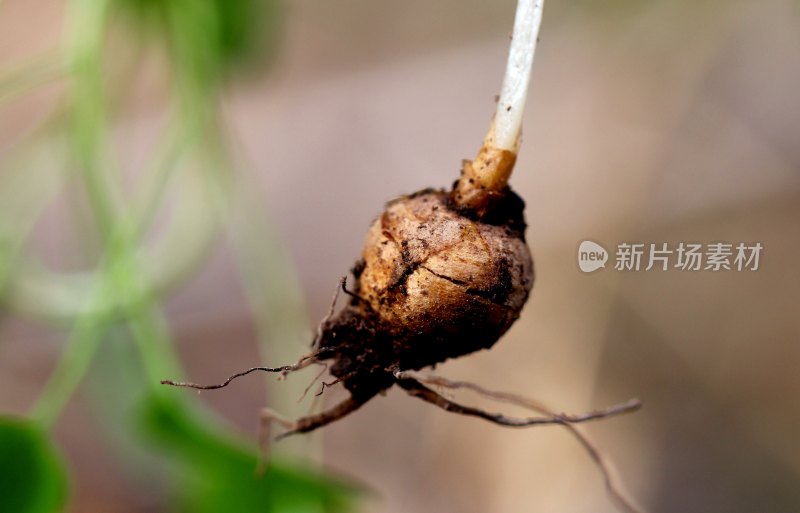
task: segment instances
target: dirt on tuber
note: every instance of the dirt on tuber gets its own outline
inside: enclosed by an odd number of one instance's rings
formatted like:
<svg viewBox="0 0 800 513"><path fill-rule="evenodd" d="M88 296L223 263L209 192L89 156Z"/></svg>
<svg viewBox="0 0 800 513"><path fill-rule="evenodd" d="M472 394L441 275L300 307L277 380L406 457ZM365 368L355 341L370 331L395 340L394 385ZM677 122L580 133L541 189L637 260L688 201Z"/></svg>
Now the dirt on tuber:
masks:
<svg viewBox="0 0 800 513"><path fill-rule="evenodd" d="M480 218L462 212L446 191L428 189L391 201L369 229L361 257L352 270L357 282L349 302L338 315L324 323L319 337L317 359L332 360L331 374L338 378L357 401L365 401L394 384L394 370L416 370L492 346L519 316L533 284L533 263L524 235L523 201L510 190L490 213Z"/></svg>
<svg viewBox="0 0 800 513"><path fill-rule="evenodd" d="M534 282L533 261L525 237L524 201L506 185L515 158L497 158L490 131L475 161L464 161L462 173L451 190L427 189L390 201L368 230L361 257L353 267L354 289L348 289L344 278L339 285L350 299L338 313L334 313L335 298L329 314L320 324L310 352L293 365L278 367L256 367L234 375L220 385L202 385L169 381L163 383L200 389L214 389L226 386L231 380L254 371L289 373L314 364L324 364L335 380L325 386L341 383L351 396L329 409L291 422L268 410L264 411L264 422L276 420L288 428L280 437L312 431L352 413L376 395L397 384L412 396L456 413L480 417L506 426L521 427L544 423L561 424L581 422L638 409L638 400L580 416L558 415L521 419L486 412L447 400L414 376L412 372L493 346L519 317Z"/></svg>

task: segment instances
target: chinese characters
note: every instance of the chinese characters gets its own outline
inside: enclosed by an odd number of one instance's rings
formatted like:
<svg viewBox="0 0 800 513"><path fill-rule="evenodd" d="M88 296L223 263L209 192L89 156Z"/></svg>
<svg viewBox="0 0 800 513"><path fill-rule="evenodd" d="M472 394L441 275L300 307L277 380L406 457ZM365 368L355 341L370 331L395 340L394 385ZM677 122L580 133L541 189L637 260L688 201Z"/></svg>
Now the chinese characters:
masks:
<svg viewBox="0 0 800 513"><path fill-rule="evenodd" d="M618 244L615 256L615 270L624 271L649 271L653 269L664 271L675 269L683 271L758 271L763 246L759 241L753 244L721 242L704 244L683 242L671 246L666 243L631 243L626 242Z"/></svg>

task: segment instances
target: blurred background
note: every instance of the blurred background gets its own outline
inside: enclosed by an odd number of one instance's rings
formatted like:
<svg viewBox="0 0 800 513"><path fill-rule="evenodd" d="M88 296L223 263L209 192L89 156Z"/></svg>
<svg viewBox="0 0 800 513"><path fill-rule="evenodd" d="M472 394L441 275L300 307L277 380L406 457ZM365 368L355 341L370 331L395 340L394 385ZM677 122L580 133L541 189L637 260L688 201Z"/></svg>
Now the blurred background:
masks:
<svg viewBox="0 0 800 513"><path fill-rule="evenodd" d="M266 405L294 417L340 398L340 390L296 401L316 373L311 369L282 380L254 375L220 391L197 394L156 384L167 377L214 383L245 367L290 363L306 351L316 324L325 314L337 280L353 264L370 221L390 198L425 187L448 187L486 132L503 71L515 2L239 0L199 2L188 0L4 0L0 4L0 456L0 489L10 511L139 512L151 511L612 512L600 474L574 439L558 426L514 431L437 410L394 390L320 433L279 443L264 478L254 478L258 413ZM650 512L800 512L800 265L800 101L800 3L794 1L582 1L547 4L513 186L527 202L528 238L536 260L537 282L522 317L494 349L440 365L438 374L536 398L561 411L578 412L639 396L646 406L638 413L588 425L585 430L615 463L629 493ZM576 249L587 238L613 249L618 243L760 242L764 249L756 272L600 271L586 275L577 268ZM479 398L459 393L459 400L497 409Z"/></svg>

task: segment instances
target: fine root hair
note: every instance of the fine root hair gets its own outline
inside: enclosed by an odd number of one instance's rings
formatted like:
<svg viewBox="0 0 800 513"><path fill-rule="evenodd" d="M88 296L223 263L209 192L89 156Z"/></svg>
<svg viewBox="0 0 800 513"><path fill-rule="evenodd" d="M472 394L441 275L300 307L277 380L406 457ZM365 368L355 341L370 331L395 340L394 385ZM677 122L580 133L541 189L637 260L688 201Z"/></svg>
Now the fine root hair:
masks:
<svg viewBox="0 0 800 513"><path fill-rule="evenodd" d="M166 385L191 388L199 390L211 390L223 388L227 386L236 379L258 371L273 373L280 373L282 378L288 374L305 368L311 365L319 362L318 357L320 353L316 352L304 356L295 364L276 367L254 367L234 374L230 376L223 382L219 384L205 385L189 382L184 382L169 380L163 380L159 383Z"/></svg>
<svg viewBox="0 0 800 513"><path fill-rule="evenodd" d="M580 415L571 415L559 414L540 402L517 394L490 390L474 383L447 379L439 376L411 371L395 371L394 375L400 381L407 381L450 389L467 389L487 398L519 406L543 415L553 423L562 425L584 448L602 475L606 492L612 502L619 509L627 513L646 513L628 495L620 482L613 464L610 460L575 423L574 420L582 421L602 418L634 411L641 407L641 401L635 399L604 409ZM448 410L447 404L457 404L440 396L443 400L417 396L429 402L436 399L438 406ZM476 415L493 422L496 420L482 415ZM473 414L450 409L456 413ZM511 425L500 422L496 422L503 425Z"/></svg>

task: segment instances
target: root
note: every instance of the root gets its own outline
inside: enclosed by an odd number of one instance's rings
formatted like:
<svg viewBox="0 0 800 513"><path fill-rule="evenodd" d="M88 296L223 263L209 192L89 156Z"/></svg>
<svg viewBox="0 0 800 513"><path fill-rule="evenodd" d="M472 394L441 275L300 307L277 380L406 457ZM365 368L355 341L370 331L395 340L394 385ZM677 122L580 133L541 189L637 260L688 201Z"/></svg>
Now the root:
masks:
<svg viewBox="0 0 800 513"><path fill-rule="evenodd" d="M351 372L334 380L330 382L323 382L321 386L319 391L315 394L317 397L321 396L324 392L326 388L330 388L356 375L356 372Z"/></svg>
<svg viewBox="0 0 800 513"><path fill-rule="evenodd" d="M412 371L398 371L394 373L397 379L411 379L421 383L453 389L467 389L475 392L485 397L515 405L555 418L560 416L543 404L525 397L514 394L489 390L469 382L451 380L437 376L425 375ZM578 441L582 445L602 474L606 491L611 501L622 511L629 513L645 513L627 495L618 481L613 465L603 454L600 450L578 427L568 422L561 423ZM637 404L637 408L641 405L636 399L625 404Z"/></svg>
<svg viewBox="0 0 800 513"><path fill-rule="evenodd" d="M346 280L342 281L341 289L345 294L356 300L366 306L369 310L373 311L371 303L366 299L355 292L348 289L346 285Z"/></svg>
<svg viewBox="0 0 800 513"><path fill-rule="evenodd" d="M346 291L346 283L347 277L342 275L338 283L331 301L328 313L318 325L315 337L312 343L312 350L316 349L322 338L325 325L333 318L335 307L339 297L340 291Z"/></svg>
<svg viewBox="0 0 800 513"><path fill-rule="evenodd" d="M397 383L410 394L445 410L459 414L478 417L500 425L511 427L527 427L535 425L572 424L594 420L634 411L641 407L641 402L635 399L601 410L592 411L576 415L558 414L542 417L521 418L492 413L476 408L463 405L453 402L427 387L417 380L400 374Z"/></svg>
<svg viewBox="0 0 800 513"><path fill-rule="evenodd" d="M323 394L326 388L330 388L339 383L342 381L342 378L338 378L331 382L322 382L322 386L321 384L319 391L314 395L317 397L321 397Z"/></svg>
<svg viewBox="0 0 800 513"><path fill-rule="evenodd" d="M322 369L315 377L306 387L300 397L297 401L299 403L303 401L314 384L317 383L326 372L328 370L329 364L325 362L315 362L323 367ZM323 388L325 383L323 381ZM320 395L319 393L315 395Z"/></svg>
<svg viewBox="0 0 800 513"><path fill-rule="evenodd" d="M256 474L259 476L263 475L269 460L272 423L276 422L287 428L291 428L293 423L270 408L263 408L260 413L257 435L259 450L259 457L257 465Z"/></svg>
<svg viewBox="0 0 800 513"><path fill-rule="evenodd" d="M315 430L342 418L348 415L362 406L367 400L357 400L352 397L349 397L333 407L320 413L303 417L293 422L289 422L276 416L269 420L276 420L286 427L287 431L275 437L276 441L298 433L306 433Z"/></svg>
<svg viewBox="0 0 800 513"><path fill-rule="evenodd" d="M300 370L310 365L318 362L319 353L315 352L302 357L296 364L277 367L254 367L234 374L227 378L223 383L214 385L204 385L188 382L180 382L169 380L161 380L161 384L179 387L186 387L201 390L210 390L223 388L229 385L232 381L236 379L257 371L276 373L280 373L281 377L285 377L288 373Z"/></svg>
<svg viewBox="0 0 800 513"><path fill-rule="evenodd" d="M261 411L258 432L258 440L260 457L257 469L258 474L262 474L268 461L273 421L276 422L288 430L273 439L277 441L298 433L308 433L347 416L364 404L365 400L357 401L353 397L349 397L333 407L320 413L311 415L292 421L284 417L271 409L266 408Z"/></svg>

